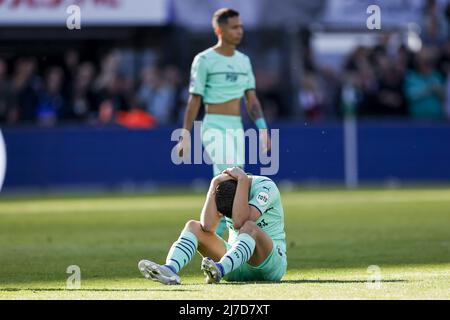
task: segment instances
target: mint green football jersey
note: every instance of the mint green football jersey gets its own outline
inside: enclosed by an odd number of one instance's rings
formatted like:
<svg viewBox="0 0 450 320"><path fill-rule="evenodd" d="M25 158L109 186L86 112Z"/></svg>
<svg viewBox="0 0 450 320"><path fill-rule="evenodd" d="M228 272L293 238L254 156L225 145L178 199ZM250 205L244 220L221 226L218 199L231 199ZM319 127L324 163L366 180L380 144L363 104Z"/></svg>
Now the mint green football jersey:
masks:
<svg viewBox="0 0 450 320"><path fill-rule="evenodd" d="M286 253L286 237L284 227L284 213L280 193L278 188L274 182L270 178L263 176L251 176L252 180L249 192L249 205L253 206L260 211L261 215L256 221L256 224L273 240L275 245L280 245L281 249ZM229 229L229 237L228 242L233 243L238 235L238 230L234 229L232 219L226 217L227 226Z"/></svg>
<svg viewBox="0 0 450 320"><path fill-rule="evenodd" d="M255 89L255 80L250 60L246 55L236 50L233 56L225 56L219 53L212 48L208 49L196 55L193 61L191 69L191 76L189 89L189 93L202 96L205 104L217 104L226 102L235 99L242 98L246 91Z"/></svg>

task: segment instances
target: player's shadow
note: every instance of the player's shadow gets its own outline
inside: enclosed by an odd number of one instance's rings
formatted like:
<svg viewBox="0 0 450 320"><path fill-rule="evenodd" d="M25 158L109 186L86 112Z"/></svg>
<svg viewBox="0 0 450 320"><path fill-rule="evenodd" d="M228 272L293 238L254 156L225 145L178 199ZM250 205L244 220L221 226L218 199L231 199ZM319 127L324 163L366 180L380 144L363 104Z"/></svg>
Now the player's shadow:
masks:
<svg viewBox="0 0 450 320"><path fill-rule="evenodd" d="M329 284L338 283L368 283L368 281L366 280L346 280L324 279L316 279L312 280L306 279L302 279L304 280L284 280L277 283L284 284L291 284L312 283L324 283L326 284L331 283ZM379 280L376 282L385 283L396 283L409 282L406 280L396 279L393 279L389 280Z"/></svg>
<svg viewBox="0 0 450 320"><path fill-rule="evenodd" d="M346 280L324 279L316 279L312 280L308 279L300 279L296 280L290 280L274 281L276 282L270 281L260 281L238 282L221 282L221 284L226 285L238 285L259 284L306 284L310 283L315 284L343 284L366 283L369 281L365 280ZM407 280L395 279L388 280L382 280L376 281L382 283L397 283L408 282Z"/></svg>
<svg viewBox="0 0 450 320"><path fill-rule="evenodd" d="M171 292L176 291L180 292L191 291L200 291L193 289L129 289L125 289L92 288L76 289L54 288L0 288L0 292L13 292L22 291L45 292L75 292L73 291L80 292L84 291L91 292L155 292Z"/></svg>

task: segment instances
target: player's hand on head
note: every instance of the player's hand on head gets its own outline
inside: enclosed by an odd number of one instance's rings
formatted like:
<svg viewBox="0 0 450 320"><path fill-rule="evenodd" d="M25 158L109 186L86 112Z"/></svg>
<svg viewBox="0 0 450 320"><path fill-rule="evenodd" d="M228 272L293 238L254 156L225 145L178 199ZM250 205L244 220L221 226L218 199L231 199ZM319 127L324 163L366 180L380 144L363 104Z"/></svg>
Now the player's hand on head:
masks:
<svg viewBox="0 0 450 320"><path fill-rule="evenodd" d="M229 180L233 180L234 179L233 177L226 173L222 172L222 173L213 178L213 181L217 184L221 183L221 182Z"/></svg>
<svg viewBox="0 0 450 320"><path fill-rule="evenodd" d="M239 167L234 167L230 168L228 168L222 172L226 174L227 174L234 178L236 180L242 179L243 178L247 178L247 176L245 172Z"/></svg>

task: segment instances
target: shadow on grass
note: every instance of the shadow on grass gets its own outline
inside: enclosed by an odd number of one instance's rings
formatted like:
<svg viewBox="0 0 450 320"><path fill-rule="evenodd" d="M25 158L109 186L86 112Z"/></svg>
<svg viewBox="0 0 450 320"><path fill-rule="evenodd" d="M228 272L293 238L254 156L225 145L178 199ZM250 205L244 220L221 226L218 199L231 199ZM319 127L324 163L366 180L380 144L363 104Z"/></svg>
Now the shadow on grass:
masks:
<svg viewBox="0 0 450 320"><path fill-rule="evenodd" d="M221 282L221 284L226 285L238 285L259 284L346 284L363 283L367 283L367 280L345 280L323 279L318 279L312 280L306 279L300 280L285 280L272 282L270 281L260 281L238 282ZM394 279L392 280L381 280L378 282L385 283L398 283L409 282L406 280Z"/></svg>
<svg viewBox="0 0 450 320"><path fill-rule="evenodd" d="M102 288L104 289L96 288L75 289L55 288L0 288L0 292L15 292L22 291L45 292L84 292L82 291L89 292L155 292L153 291L162 292L166 292L181 291L181 292L188 291L198 291L200 290L188 289L114 289Z"/></svg>
<svg viewBox="0 0 450 320"><path fill-rule="evenodd" d="M322 279L310 280L307 279L303 280L287 280L279 282L279 283L283 284L285 283L289 284L314 283L319 283L319 284L323 283L327 284L332 283L366 283L369 281L365 280L340 280L326 279ZM381 280L378 282L385 283L394 283L409 282L406 280L394 279L392 280Z"/></svg>

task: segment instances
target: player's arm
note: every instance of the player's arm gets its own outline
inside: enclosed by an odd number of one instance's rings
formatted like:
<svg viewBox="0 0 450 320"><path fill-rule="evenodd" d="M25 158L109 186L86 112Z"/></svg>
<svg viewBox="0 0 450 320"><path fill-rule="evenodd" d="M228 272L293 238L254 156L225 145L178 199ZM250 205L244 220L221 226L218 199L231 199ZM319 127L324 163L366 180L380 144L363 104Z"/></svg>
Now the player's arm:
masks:
<svg viewBox="0 0 450 320"><path fill-rule="evenodd" d="M247 111L250 117L254 122L256 126L259 130L259 135L262 143L263 149L265 152L269 151L271 147L270 138L268 132L268 128L264 116L261 104L256 94L255 87L256 89L256 83L251 63L249 58L247 57L246 61L247 65L247 75L248 81L245 90L245 98Z"/></svg>
<svg viewBox="0 0 450 320"><path fill-rule="evenodd" d="M233 169L228 169L224 171L237 180L237 187L233 203L232 216L233 223L235 229L240 229L243 224L248 220L255 221L260 217L260 212L254 207L249 205L248 200L249 191L251 183L249 178L242 169L238 167L234 167Z"/></svg>
<svg viewBox="0 0 450 320"><path fill-rule="evenodd" d="M266 151L270 150L271 146L270 143L270 138L268 132L268 128L265 120L260 101L259 100L254 89L250 89L245 92L246 108L248 113L251 119L252 119L259 130L263 145Z"/></svg>
<svg viewBox="0 0 450 320"><path fill-rule="evenodd" d="M214 232L218 225L222 216L218 211L215 199L215 192L217 187L220 182L227 180L232 179L232 177L226 174L220 174L212 179L210 185L203 208L201 212L200 222L203 230L207 232Z"/></svg>
<svg viewBox="0 0 450 320"><path fill-rule="evenodd" d="M183 155L183 150L186 150L188 148L190 141L190 137L189 133L191 130L194 122L198 114L199 109L201 105L201 101L202 97L198 95L191 94L189 97L183 123L183 131L180 139L179 150L179 154L181 158Z"/></svg>
<svg viewBox="0 0 450 320"><path fill-rule="evenodd" d="M197 117L201 102L202 97L198 95L192 94L189 97L187 106L186 111L184 117L183 125L183 129L189 131L192 129L193 123Z"/></svg>
<svg viewBox="0 0 450 320"><path fill-rule="evenodd" d="M178 145L178 151L181 158L183 155L183 150L188 149L190 144L189 133L192 128L194 122L197 117L198 113L205 90L206 83L207 77L208 72L205 58L201 56L196 56L192 64L191 71L189 90L190 95L188 101L183 123L183 132Z"/></svg>
<svg viewBox="0 0 450 320"><path fill-rule="evenodd" d="M245 92L246 109L251 119L255 122L259 119L264 119L264 116L260 102L258 98L254 89L250 89Z"/></svg>
<svg viewBox="0 0 450 320"><path fill-rule="evenodd" d="M183 129L178 146L178 153L181 158L184 152L188 153L189 145L190 147L190 131L197 116L201 103L201 96L190 94L185 114L184 116Z"/></svg>
<svg viewBox="0 0 450 320"><path fill-rule="evenodd" d="M211 182L201 214L200 220L203 231L208 232L214 232L218 225L221 217L219 212L217 210L217 206L215 200L215 193L216 185L212 180Z"/></svg>

